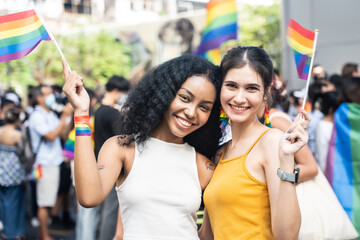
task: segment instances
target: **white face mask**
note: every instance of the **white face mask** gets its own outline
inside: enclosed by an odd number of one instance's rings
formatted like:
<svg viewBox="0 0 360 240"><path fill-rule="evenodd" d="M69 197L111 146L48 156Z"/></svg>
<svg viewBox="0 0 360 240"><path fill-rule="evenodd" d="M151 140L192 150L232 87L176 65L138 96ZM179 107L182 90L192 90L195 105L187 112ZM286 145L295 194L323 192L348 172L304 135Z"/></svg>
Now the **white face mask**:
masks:
<svg viewBox="0 0 360 240"><path fill-rule="evenodd" d="M19 116L19 120L22 122L25 120L26 116L27 115L23 112L21 112Z"/></svg>
<svg viewBox="0 0 360 240"><path fill-rule="evenodd" d="M123 94L117 102L118 105L123 105L124 104L126 100L128 95L127 94Z"/></svg>
<svg viewBox="0 0 360 240"><path fill-rule="evenodd" d="M45 100L45 103L47 107L51 108L51 107L56 101L55 95L53 94L51 94L47 96Z"/></svg>

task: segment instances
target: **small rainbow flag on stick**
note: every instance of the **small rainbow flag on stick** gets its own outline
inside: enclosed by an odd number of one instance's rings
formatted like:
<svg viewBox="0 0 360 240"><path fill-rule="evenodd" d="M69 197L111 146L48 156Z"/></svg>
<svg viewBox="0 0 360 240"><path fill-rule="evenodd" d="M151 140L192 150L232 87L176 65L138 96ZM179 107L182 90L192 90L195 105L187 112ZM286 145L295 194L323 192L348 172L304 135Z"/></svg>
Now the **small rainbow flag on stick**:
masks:
<svg viewBox="0 0 360 240"><path fill-rule="evenodd" d="M360 232L360 146L360 105L356 103L344 103L339 106L334 115L334 126L329 146L325 174L341 204L351 220L357 231Z"/></svg>
<svg viewBox="0 0 360 240"><path fill-rule="evenodd" d="M23 57L30 53L42 40L48 41L49 40L53 41L63 59L65 58L54 37L48 29L46 28L45 23L41 16L33 9L26 11L0 16L0 63L18 59ZM67 64L70 71L71 71L70 66Z"/></svg>
<svg viewBox="0 0 360 240"><path fill-rule="evenodd" d="M42 40L51 40L50 36L46 29L34 10L25 11L16 13L3 16L0 16L0 63L17 59L21 58L25 56L31 52Z"/></svg>
<svg viewBox="0 0 360 240"><path fill-rule="evenodd" d="M42 169L41 165L37 165L37 166L33 168L29 176L29 178L33 180L37 180L41 178L42 176Z"/></svg>
<svg viewBox="0 0 360 240"><path fill-rule="evenodd" d="M200 44L195 53L196 55L201 56L211 61L215 64L219 64L222 58L220 50L220 46L224 43L229 40L236 40L238 35L237 24L237 17L236 4L235 0L210 0L207 4L207 15L206 26L203 32L202 39Z"/></svg>
<svg viewBox="0 0 360 240"><path fill-rule="evenodd" d="M293 49L297 71L298 75L300 79L307 80L306 92L302 108L304 109L308 92L308 89L311 75L311 71L315 54L316 45L318 33L320 31L316 30L313 32L303 27L292 19L290 19L288 24L287 35L287 39L289 46Z"/></svg>

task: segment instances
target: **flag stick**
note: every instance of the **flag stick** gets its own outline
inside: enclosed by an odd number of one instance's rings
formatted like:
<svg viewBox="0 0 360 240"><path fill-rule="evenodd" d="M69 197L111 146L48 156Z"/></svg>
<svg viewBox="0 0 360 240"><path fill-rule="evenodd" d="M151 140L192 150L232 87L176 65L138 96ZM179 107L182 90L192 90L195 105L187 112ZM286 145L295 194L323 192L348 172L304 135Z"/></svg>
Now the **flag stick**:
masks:
<svg viewBox="0 0 360 240"><path fill-rule="evenodd" d="M40 13L36 11L35 7L34 10L42 23L44 26L46 30L50 36L51 40L53 40L53 41L61 56L65 61L67 65L70 72L71 72L71 69L59 46L55 38L52 33L47 27L45 22Z"/></svg>
<svg viewBox="0 0 360 240"><path fill-rule="evenodd" d="M310 64L309 73L307 78L306 89L305 95L303 100L302 109L306 108L305 107L307 97L308 93L309 85L311 77L312 68L313 66L313 62L315 55L316 46L317 42L317 39L319 31L317 28L315 31L315 35L313 47L313 51Z"/></svg>

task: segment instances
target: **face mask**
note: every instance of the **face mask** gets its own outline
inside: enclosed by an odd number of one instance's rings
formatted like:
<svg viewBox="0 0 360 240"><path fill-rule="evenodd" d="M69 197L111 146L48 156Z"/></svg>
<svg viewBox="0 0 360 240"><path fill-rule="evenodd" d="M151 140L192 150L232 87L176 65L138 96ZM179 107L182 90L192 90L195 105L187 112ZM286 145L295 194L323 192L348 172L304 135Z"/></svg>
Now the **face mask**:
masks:
<svg viewBox="0 0 360 240"><path fill-rule="evenodd" d="M117 102L118 105L123 105L125 102L127 98L127 94L123 94Z"/></svg>
<svg viewBox="0 0 360 240"><path fill-rule="evenodd" d="M51 94L47 96L45 100L45 102L46 106L50 108L56 101L55 96L54 94Z"/></svg>
<svg viewBox="0 0 360 240"><path fill-rule="evenodd" d="M26 116L27 115L23 112L21 112L19 116L20 121L23 122L25 120Z"/></svg>

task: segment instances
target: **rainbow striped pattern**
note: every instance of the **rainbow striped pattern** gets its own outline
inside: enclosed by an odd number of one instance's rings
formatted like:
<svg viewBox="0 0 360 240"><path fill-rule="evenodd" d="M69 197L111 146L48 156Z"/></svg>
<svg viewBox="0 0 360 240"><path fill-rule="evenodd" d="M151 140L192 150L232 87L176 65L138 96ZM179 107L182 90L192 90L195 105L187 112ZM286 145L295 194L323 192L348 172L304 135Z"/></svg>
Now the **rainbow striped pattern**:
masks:
<svg viewBox="0 0 360 240"><path fill-rule="evenodd" d="M49 35L41 21L34 10L30 10L7 15L0 16L0 63L17 59L21 58L25 56L31 52L42 40L51 40Z"/></svg>
<svg viewBox="0 0 360 240"><path fill-rule="evenodd" d="M272 128L271 123L269 119L269 112L267 106L265 106L264 115L264 123L267 127Z"/></svg>
<svg viewBox="0 0 360 240"><path fill-rule="evenodd" d="M223 131L224 130L228 122L228 118L222 107L220 107L220 123L221 121L220 127Z"/></svg>
<svg viewBox="0 0 360 240"><path fill-rule="evenodd" d="M236 4L235 0L210 0L207 4L207 15L206 26L204 30L201 42L195 53L196 55L201 56L207 59L215 64L220 64L222 56L220 48L222 44L229 40L237 39L238 32L237 27L237 17Z"/></svg>
<svg viewBox="0 0 360 240"><path fill-rule="evenodd" d="M302 26L292 19L290 18L287 31L287 39L289 46L293 49L294 53L295 61L299 78L305 80L307 80L310 68L311 57L312 57L314 41L315 37L315 33L302 27Z"/></svg>
<svg viewBox="0 0 360 240"><path fill-rule="evenodd" d="M334 126L332 136L330 141L325 174L341 204L351 220L357 231L360 232L360 105L355 103L343 103L336 111L334 115Z"/></svg>
<svg viewBox="0 0 360 240"><path fill-rule="evenodd" d="M73 160L74 158L74 154L75 136L75 128L69 133L67 141L65 143L62 153L62 155L70 160Z"/></svg>
<svg viewBox="0 0 360 240"><path fill-rule="evenodd" d="M37 180L41 178L42 176L42 169L41 165L37 165L37 166L33 168L29 176L29 178L33 180Z"/></svg>
<svg viewBox="0 0 360 240"><path fill-rule="evenodd" d="M90 119L88 115L84 116L76 116L74 117L75 127L75 136L91 136L92 134L92 130L90 122Z"/></svg>

